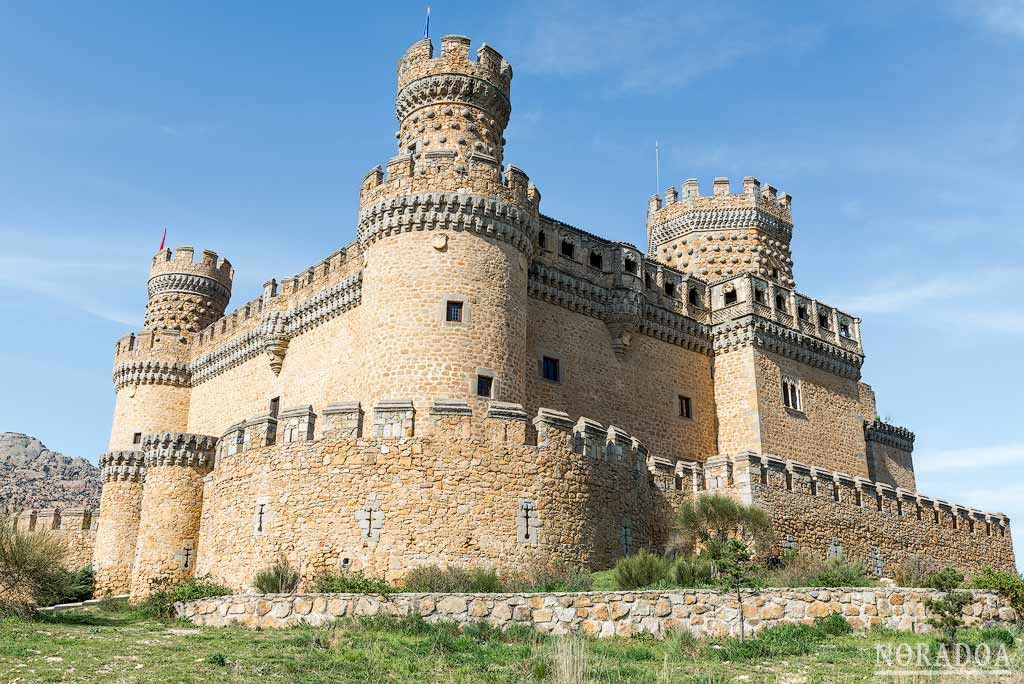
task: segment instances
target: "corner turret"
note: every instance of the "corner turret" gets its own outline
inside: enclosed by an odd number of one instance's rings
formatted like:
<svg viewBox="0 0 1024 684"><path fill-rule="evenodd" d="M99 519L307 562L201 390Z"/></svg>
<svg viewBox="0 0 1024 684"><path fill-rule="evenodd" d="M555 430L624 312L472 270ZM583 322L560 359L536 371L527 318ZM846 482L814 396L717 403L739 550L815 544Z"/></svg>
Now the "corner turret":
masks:
<svg viewBox="0 0 1024 684"><path fill-rule="evenodd" d="M173 330L192 333L198 332L223 316L229 300L234 272L227 259L219 259L217 253L207 250L202 251L199 263L193 263L194 251L193 247L179 247L175 250L165 249L154 255L148 283L148 300L144 325L147 330Z"/></svg>

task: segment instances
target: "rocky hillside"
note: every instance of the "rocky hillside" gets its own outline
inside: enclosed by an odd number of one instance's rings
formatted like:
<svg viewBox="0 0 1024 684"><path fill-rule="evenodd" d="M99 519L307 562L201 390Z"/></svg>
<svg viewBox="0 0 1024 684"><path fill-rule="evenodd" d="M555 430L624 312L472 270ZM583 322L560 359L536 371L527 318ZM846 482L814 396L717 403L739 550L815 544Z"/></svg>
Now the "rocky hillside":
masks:
<svg viewBox="0 0 1024 684"><path fill-rule="evenodd" d="M31 508L40 509L54 507L77 507L98 508L101 485L98 467L79 457L70 457L51 451L36 438L18 433L0 432L0 510L16 511Z"/></svg>

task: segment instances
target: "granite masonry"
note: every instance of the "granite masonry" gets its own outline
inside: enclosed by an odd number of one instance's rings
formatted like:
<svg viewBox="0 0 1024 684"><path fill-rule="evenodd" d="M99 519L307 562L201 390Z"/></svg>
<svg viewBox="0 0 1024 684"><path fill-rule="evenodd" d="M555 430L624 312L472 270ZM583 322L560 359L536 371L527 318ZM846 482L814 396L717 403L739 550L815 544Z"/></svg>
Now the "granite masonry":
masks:
<svg viewBox="0 0 1024 684"><path fill-rule="evenodd" d="M736 189L719 177L707 194L694 179L649 200L646 254L632 244L607 240L541 213L541 193L523 170L505 162L504 132L511 115L512 68L494 49L483 44L471 59L469 39L445 35L438 55L429 39L413 44L398 63L396 156L365 174L353 241L296 275L266 281L260 295L227 312L235 269L216 253L180 247L153 256L144 327L115 344L113 378L116 399L94 551L98 593L144 597L155 584L200 574L244 591L268 560L282 554L300 570L306 587L319 573L361 570L394 579L420 564L484 564L508 571L545 562L605 568L625 553L666 543L675 509L685 498L716 490L765 507L773 516L782 548L858 558L882 575L913 554L973 571L987 565L1011 569L1014 561L1008 518L935 500L915 491L912 432L877 420L873 391L860 380L864 356L859 318L797 291L792 258L793 198L749 176Z"/></svg>

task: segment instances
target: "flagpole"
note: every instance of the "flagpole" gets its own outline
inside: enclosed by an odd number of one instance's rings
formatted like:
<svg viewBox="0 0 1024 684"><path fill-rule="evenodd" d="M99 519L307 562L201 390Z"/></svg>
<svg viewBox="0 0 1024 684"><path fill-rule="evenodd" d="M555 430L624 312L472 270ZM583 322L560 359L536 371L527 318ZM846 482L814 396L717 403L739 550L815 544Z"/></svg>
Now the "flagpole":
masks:
<svg viewBox="0 0 1024 684"><path fill-rule="evenodd" d="M423 38L425 39L429 39L430 19L430 5L428 4L426 8L426 17L424 29L424 33Z"/></svg>
<svg viewBox="0 0 1024 684"><path fill-rule="evenodd" d="M659 144L656 139L655 150L656 172L656 190L655 194L659 193L661 188L660 175L660 153Z"/></svg>

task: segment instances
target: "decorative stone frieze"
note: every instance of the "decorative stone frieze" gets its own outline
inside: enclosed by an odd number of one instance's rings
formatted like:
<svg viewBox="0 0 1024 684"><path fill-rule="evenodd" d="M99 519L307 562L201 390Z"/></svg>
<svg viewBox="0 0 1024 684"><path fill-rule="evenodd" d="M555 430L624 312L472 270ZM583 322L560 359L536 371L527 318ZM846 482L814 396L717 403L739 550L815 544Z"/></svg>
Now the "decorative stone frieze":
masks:
<svg viewBox="0 0 1024 684"><path fill-rule="evenodd" d="M142 481L145 472L144 455L143 451L113 451L102 454L99 458L99 464L101 476L105 482L116 481Z"/></svg>
<svg viewBox="0 0 1024 684"><path fill-rule="evenodd" d="M909 452L913 451L915 438L914 433L906 428L889 424L879 420L865 422L865 439Z"/></svg>
<svg viewBox="0 0 1024 684"><path fill-rule="evenodd" d="M188 364L179 362L151 360L135 360L118 364L113 371L113 382L115 390L120 390L131 385L166 385L180 387L189 387L191 382L191 372Z"/></svg>
<svg viewBox="0 0 1024 684"><path fill-rule="evenodd" d="M141 447L144 457L144 462L147 469L158 466L179 466L195 468L201 470L213 467L217 438L212 436L187 433L165 432L144 436Z"/></svg>

